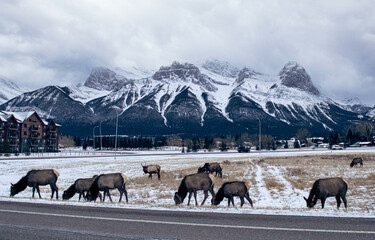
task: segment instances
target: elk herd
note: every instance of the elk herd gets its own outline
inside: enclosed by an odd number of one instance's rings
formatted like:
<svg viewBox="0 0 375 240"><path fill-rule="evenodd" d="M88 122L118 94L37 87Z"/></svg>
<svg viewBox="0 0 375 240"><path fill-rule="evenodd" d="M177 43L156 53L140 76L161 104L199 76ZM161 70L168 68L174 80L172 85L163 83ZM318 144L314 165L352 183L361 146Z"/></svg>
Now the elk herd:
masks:
<svg viewBox="0 0 375 240"><path fill-rule="evenodd" d="M211 193L211 205L219 205L224 198L228 198L228 206L234 205L234 196L239 197L241 202L241 208L244 204L245 198L253 208L253 203L249 195L249 184L243 181L238 181L224 182L215 195L214 188L215 177L222 178L223 164L215 162L213 163L205 163L203 167L199 167L197 173L188 175L182 179L177 191L174 195L174 200L175 204L182 204L188 194L188 200L187 205L190 205L191 196L194 195L195 203L198 206L197 197L197 191L203 191L204 198L201 204L202 206L208 198L208 193ZM87 201L96 201L98 197L103 203L107 195L112 203L112 199L109 190L117 189L120 194L119 202L121 202L123 194L128 204L128 196L126 188L127 178L123 173L111 173L107 174L95 175L90 178L78 178L68 189L63 192L62 199L67 200L71 198L78 192L80 201L82 196ZM347 183L342 178L324 178L315 181L307 199L304 197L308 208L314 207L318 200L321 200L321 205L323 209L327 197L335 197L337 202L337 209L343 200L345 208L347 208L346 193L348 189ZM58 189L56 185L59 174L56 170L50 169L43 169L41 170L31 170L16 183L11 185L10 192L11 197L26 189L27 186L32 187L32 197L34 197L36 189L40 199L41 198L39 186L50 185L52 193L51 200L56 192L56 199L58 199ZM158 165L142 165L143 173L149 174L149 178L152 179L152 174L156 174L160 180L161 167ZM349 167L359 164L363 167L363 160L361 156L360 158L354 158Z"/></svg>

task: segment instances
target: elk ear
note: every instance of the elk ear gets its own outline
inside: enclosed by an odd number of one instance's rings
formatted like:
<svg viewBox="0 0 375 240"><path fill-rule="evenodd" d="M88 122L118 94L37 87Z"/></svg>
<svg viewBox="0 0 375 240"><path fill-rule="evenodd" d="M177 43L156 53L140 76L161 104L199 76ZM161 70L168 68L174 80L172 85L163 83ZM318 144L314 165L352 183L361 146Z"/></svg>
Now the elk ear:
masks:
<svg viewBox="0 0 375 240"><path fill-rule="evenodd" d="M304 197L303 197L306 202L308 202L308 200Z"/></svg>
<svg viewBox="0 0 375 240"><path fill-rule="evenodd" d="M11 186L14 187L14 184L11 183Z"/></svg>

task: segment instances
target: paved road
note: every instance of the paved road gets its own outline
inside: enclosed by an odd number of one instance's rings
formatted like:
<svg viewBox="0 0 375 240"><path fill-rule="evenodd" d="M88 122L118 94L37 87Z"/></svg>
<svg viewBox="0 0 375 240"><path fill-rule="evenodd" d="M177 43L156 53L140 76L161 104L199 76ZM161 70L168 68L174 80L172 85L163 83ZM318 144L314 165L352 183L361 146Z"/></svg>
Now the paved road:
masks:
<svg viewBox="0 0 375 240"><path fill-rule="evenodd" d="M12 202L0 201L0 239L263 239L341 239L375 239L375 218L340 218L318 217L278 216L260 215L204 213L148 210L128 209L120 209L100 207L90 207Z"/></svg>

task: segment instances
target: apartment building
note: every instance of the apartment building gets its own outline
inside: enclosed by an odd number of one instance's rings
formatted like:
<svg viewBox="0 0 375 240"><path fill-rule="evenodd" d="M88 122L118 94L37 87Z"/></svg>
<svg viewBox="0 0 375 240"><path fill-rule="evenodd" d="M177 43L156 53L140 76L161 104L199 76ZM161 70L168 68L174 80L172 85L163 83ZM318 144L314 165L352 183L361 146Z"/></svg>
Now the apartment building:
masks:
<svg viewBox="0 0 375 240"><path fill-rule="evenodd" d="M50 152L54 152L58 151L58 133L60 125L55 123L53 120L44 120L35 112L12 112L0 111L0 152Z"/></svg>

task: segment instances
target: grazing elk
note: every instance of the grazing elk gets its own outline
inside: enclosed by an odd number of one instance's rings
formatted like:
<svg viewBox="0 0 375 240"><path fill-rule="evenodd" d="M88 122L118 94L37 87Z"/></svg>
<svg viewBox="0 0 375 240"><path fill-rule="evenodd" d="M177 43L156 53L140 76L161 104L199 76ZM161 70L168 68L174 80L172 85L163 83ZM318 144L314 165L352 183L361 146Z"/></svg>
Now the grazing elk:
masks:
<svg viewBox="0 0 375 240"><path fill-rule="evenodd" d="M319 179L315 181L309 195L308 199L304 198L307 204L307 207L310 208L314 207L318 200L319 199L321 200L322 208L324 208L324 205L327 197L335 197L337 202L337 208L339 209L341 202L340 197L343 201L346 209L347 208L346 193L348 189L348 186L346 182L342 179L338 177L334 178Z"/></svg>
<svg viewBox="0 0 375 240"><path fill-rule="evenodd" d="M361 157L357 158L354 158L350 164L350 167L353 167L355 165L360 164L361 167L363 167L363 158Z"/></svg>
<svg viewBox="0 0 375 240"><path fill-rule="evenodd" d="M203 173L195 173L197 174L193 174L185 176L181 182L177 192L176 192L174 196L174 200L176 205L179 204L183 203L183 202L186 197L187 193L189 193L188 202L188 206L190 203L190 201L192 193L194 193L194 196L196 205L198 205L197 198L197 191L202 190L204 191L204 199L201 204L202 205L204 204L208 196L208 191L211 193L213 200L215 195L213 188L214 186L213 180L214 180L212 175L211 174Z"/></svg>
<svg viewBox="0 0 375 240"><path fill-rule="evenodd" d="M87 195L87 191L88 192L90 187L95 180L98 176L99 175L95 175L91 178L80 178L75 181L63 194L63 200L67 200L71 198L76 194L74 193L79 193L79 202L81 198L82 195L83 197L83 198L87 200L87 198L85 195L85 191ZM102 201L102 194L100 193L98 193L98 195L101 201Z"/></svg>
<svg viewBox="0 0 375 240"><path fill-rule="evenodd" d="M216 194L214 198L213 204L215 205L219 205L220 203L224 198L224 197L228 198L228 206L230 206L231 201L233 206L234 206L234 196L238 196L240 198L241 202L241 207L242 207L244 203L244 199L245 197L253 208L253 204L248 192L249 190L249 186L246 182L240 181L234 181L232 182L226 182L222 184L222 185Z"/></svg>
<svg viewBox="0 0 375 240"><path fill-rule="evenodd" d="M198 169L198 173L203 172L207 172L212 174L214 171L216 177L219 173L220 178L222 178L222 171L223 167L221 163L213 162L215 163L205 163L203 167L199 167Z"/></svg>
<svg viewBox="0 0 375 240"><path fill-rule="evenodd" d="M111 189L117 189L120 193L119 203L120 202L121 202L123 193L125 195L126 201L128 204L128 199L126 187L126 182L127 178L124 174L120 173L111 173L109 174L102 174L97 177L93 182L89 189L88 194L86 195L88 200L91 201L95 201L99 195L99 191L104 191L103 198L103 203L105 200L106 193L112 203L112 200L109 191Z"/></svg>
<svg viewBox="0 0 375 240"><path fill-rule="evenodd" d="M56 185L57 180L60 174L55 170L51 169L45 169L43 170L32 170L30 171L15 184L11 184L10 192L10 196L14 196L20 192L26 189L27 186L32 187L33 189L32 197L34 198L35 190L36 189L40 198L41 198L39 186L44 186L49 184L52 192L51 199L53 198L55 191L56 193L56 199L58 199L58 189Z"/></svg>
<svg viewBox="0 0 375 240"><path fill-rule="evenodd" d="M157 174L158 178L159 181L160 179L160 173L161 167L158 165L145 165L141 164L143 168L144 173L147 174L147 173L149 174L149 178L153 179L152 178L152 174Z"/></svg>

